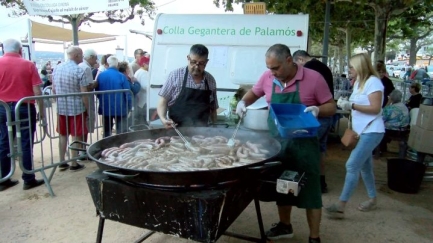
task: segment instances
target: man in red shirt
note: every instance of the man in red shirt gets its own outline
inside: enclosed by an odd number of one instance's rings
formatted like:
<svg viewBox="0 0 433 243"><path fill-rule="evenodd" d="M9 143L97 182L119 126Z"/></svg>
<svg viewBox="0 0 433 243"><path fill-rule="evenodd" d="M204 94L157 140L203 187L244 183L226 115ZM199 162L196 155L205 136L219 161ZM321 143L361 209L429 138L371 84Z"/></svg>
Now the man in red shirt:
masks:
<svg viewBox="0 0 433 243"><path fill-rule="evenodd" d="M22 58L22 47L19 41L12 39L8 39L3 44L5 55L0 60L0 96L2 101L6 102L10 109L12 118L11 122L15 122L15 107L20 100L25 97L42 95L40 87L42 83L36 67L33 63ZM19 118L21 121L21 135L22 157L23 166L27 170L33 170L33 163L32 154L34 134L36 130L36 109L33 101L26 103L21 103L19 110ZM9 157L10 149L6 110L4 106L0 106L0 150L1 178L4 178L10 174L11 170L11 164L14 163L14 159ZM27 190L44 184L44 181L35 179L35 175L23 173L22 176L24 183L23 189ZM0 184L0 192L18 184L17 180L8 179ZM43 102L39 102L39 111L43 111ZM13 126L13 133L15 137L16 130ZM40 119L44 112L40 112Z"/></svg>

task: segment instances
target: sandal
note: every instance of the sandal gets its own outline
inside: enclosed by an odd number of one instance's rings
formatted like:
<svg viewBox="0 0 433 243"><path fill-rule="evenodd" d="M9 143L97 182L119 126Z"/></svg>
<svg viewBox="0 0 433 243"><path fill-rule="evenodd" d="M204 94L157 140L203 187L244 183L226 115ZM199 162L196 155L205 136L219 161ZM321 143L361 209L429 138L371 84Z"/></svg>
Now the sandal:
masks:
<svg viewBox="0 0 433 243"><path fill-rule="evenodd" d="M57 167L59 167L59 171L63 171L67 170L70 166L66 163L64 164L62 164Z"/></svg>
<svg viewBox="0 0 433 243"><path fill-rule="evenodd" d="M70 166L69 170L73 172L75 172L81 170L85 168L85 166L78 163L77 164L76 166Z"/></svg>
<svg viewBox="0 0 433 243"><path fill-rule="evenodd" d="M376 202L374 202L370 200L364 202L359 204L358 209L359 210L365 212L367 212L373 210L377 208Z"/></svg>
<svg viewBox="0 0 433 243"><path fill-rule="evenodd" d="M331 218L342 219L344 218L344 211L341 211L337 204L333 204L330 206L325 208L325 213L326 211L327 215L331 217Z"/></svg>

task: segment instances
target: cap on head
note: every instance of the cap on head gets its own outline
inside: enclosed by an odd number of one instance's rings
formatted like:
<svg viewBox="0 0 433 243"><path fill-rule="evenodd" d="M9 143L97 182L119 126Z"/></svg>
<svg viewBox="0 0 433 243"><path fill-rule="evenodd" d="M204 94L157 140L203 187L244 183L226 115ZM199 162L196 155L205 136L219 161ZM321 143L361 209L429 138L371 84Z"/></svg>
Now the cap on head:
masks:
<svg viewBox="0 0 433 243"><path fill-rule="evenodd" d="M142 66L146 64L147 65L149 65L150 59L150 57L146 56L142 56L139 60L139 65Z"/></svg>

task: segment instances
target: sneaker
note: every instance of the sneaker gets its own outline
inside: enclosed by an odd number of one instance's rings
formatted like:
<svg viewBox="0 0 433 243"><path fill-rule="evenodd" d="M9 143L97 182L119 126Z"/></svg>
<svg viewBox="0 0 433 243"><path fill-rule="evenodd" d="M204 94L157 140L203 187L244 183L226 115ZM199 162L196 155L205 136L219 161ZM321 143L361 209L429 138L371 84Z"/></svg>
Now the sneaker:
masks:
<svg viewBox="0 0 433 243"><path fill-rule="evenodd" d="M65 164L62 164L58 166L60 171L64 171L69 168L69 166L66 162Z"/></svg>
<svg viewBox="0 0 433 243"><path fill-rule="evenodd" d="M320 237L316 238L313 238L309 237L309 241L307 242L312 243L321 243Z"/></svg>
<svg viewBox="0 0 433 243"><path fill-rule="evenodd" d="M69 169L70 171L75 172L81 170L85 168L85 166L78 163L77 164L76 166L70 166Z"/></svg>
<svg viewBox="0 0 433 243"><path fill-rule="evenodd" d="M343 211L339 208L337 204L333 204L330 206L325 208L325 213L331 218L339 219L343 219L344 217L344 211Z"/></svg>
<svg viewBox="0 0 433 243"><path fill-rule="evenodd" d="M267 238L273 240L281 239L286 238L286 239L291 238L294 236L293 232L292 225L287 225L281 222L277 223L279 224L275 224L271 225L274 226L268 231L266 233Z"/></svg>
<svg viewBox="0 0 433 243"><path fill-rule="evenodd" d="M86 152L80 151L78 155L78 156L82 158L79 158L75 161L83 161L88 160L88 158Z"/></svg>

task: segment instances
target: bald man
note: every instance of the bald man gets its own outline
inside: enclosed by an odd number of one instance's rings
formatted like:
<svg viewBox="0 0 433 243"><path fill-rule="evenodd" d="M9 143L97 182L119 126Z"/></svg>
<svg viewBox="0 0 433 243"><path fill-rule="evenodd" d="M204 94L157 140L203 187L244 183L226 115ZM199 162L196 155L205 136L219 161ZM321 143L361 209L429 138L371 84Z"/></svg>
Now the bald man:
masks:
<svg viewBox="0 0 433 243"><path fill-rule="evenodd" d="M87 116L87 112L89 109L88 97L83 95L84 96L70 96L58 98L57 106L59 120L58 118L57 132L60 136L59 143L60 161L65 161L65 157L67 144L67 139L70 134L72 137L72 141L83 141L88 132L86 122ZM76 46L72 46L67 49L68 61L57 66L53 74L53 92L56 94L61 95L73 93L86 92L92 87L85 75L85 70L78 65L83 61L83 53L82 49ZM61 171L69 168L70 171L77 171L83 169L84 165L78 163L73 159L70 166L66 163L59 166ZM72 158L76 158L78 155L77 151L73 150L71 152Z"/></svg>

